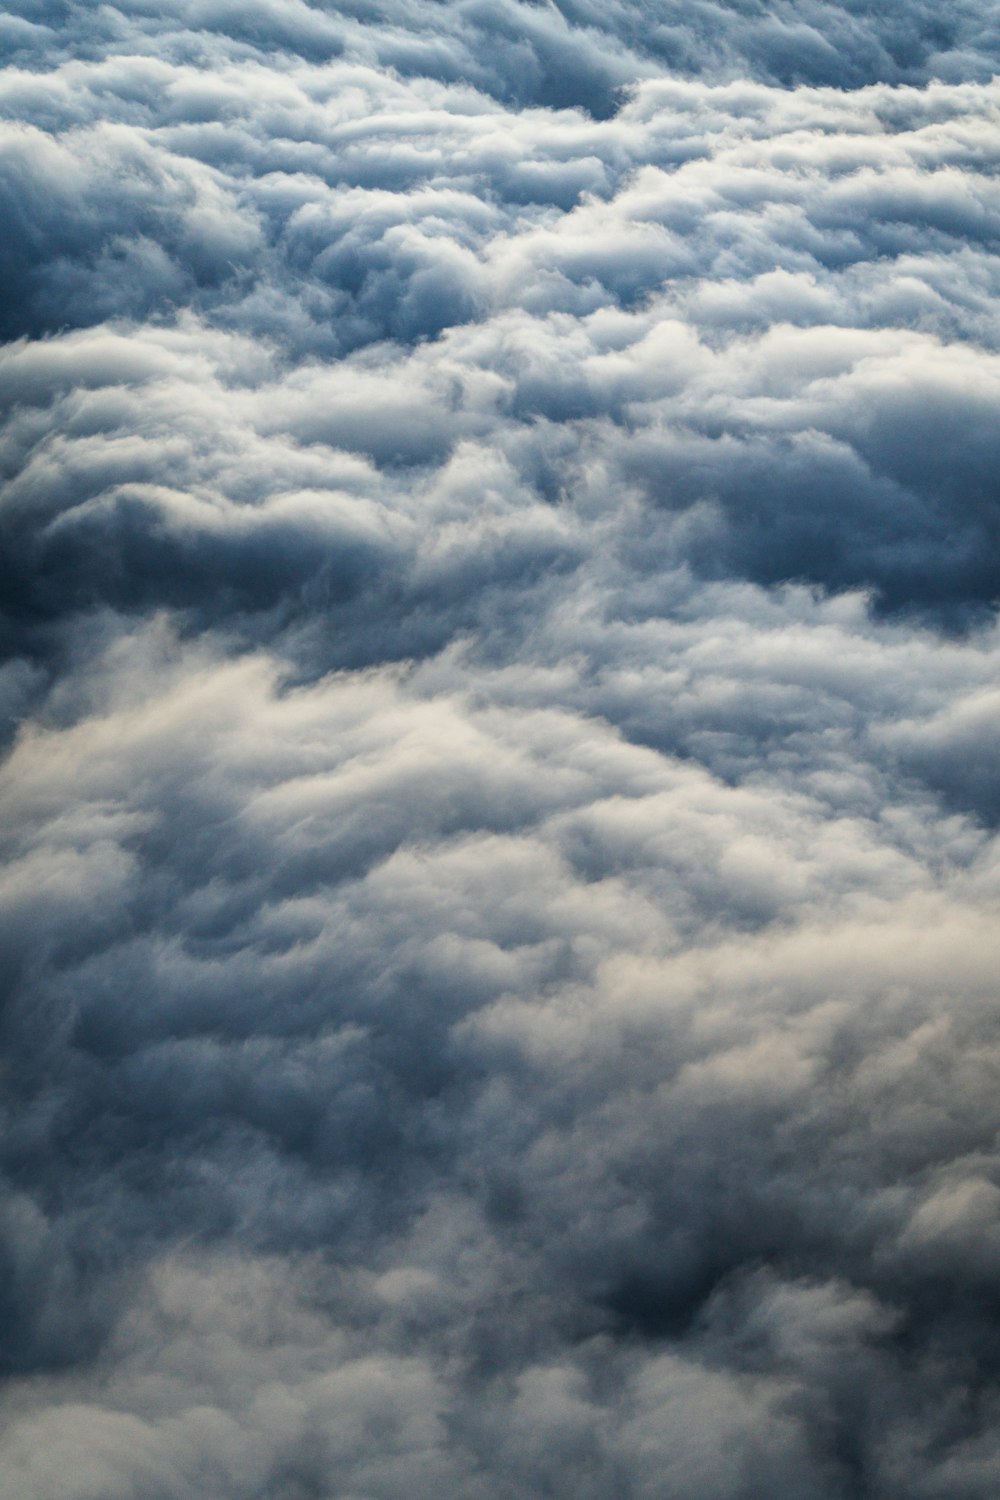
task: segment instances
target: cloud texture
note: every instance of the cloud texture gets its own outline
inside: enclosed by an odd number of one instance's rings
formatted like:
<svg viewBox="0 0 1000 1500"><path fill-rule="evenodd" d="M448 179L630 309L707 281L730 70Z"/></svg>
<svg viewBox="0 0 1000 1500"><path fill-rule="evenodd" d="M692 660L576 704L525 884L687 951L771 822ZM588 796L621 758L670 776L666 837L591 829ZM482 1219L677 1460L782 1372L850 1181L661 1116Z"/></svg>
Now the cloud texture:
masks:
<svg viewBox="0 0 1000 1500"><path fill-rule="evenodd" d="M0 1139L1 1500L868 1500L993 1500L1000 1465L998 903L1000 211L996 16L988 5L841 5L477 3L59 5L7 6L0 77L0 473L2 1135Z"/></svg>

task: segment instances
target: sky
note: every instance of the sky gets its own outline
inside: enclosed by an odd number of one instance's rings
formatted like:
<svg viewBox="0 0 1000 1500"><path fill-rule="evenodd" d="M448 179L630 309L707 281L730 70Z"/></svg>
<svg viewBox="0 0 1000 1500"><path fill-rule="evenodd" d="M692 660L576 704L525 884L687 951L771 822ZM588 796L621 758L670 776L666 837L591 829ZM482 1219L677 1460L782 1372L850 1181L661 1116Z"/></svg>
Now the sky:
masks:
<svg viewBox="0 0 1000 1500"><path fill-rule="evenodd" d="M9 0L0 21L0 975L0 1500L995 1500L1000 1472L1000 941L1000 629L1000 21L987 0L904 0L881 11L858 0L114 0Z"/></svg>

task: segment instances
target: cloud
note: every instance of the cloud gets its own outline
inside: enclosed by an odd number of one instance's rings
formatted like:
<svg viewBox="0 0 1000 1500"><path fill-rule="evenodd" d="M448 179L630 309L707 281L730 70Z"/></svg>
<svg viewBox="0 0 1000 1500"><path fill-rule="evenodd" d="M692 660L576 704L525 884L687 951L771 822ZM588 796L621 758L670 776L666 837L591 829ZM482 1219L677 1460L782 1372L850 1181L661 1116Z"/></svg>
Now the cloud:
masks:
<svg viewBox="0 0 1000 1500"><path fill-rule="evenodd" d="M267 76L258 63L233 64L197 106L215 118L208 136L170 122L196 87L194 68L147 64L169 123L141 126L121 68L104 62L51 75L53 105L77 111L68 131L13 126L5 159L12 200L10 330L35 333L66 319L80 330L8 348L6 388L19 397L4 434L14 464L10 595L28 616L58 606L209 603L265 608L307 586L344 598L386 567L386 483L422 535L461 443L503 457L506 527L515 508L569 557L577 544L541 519L557 486L574 506L594 483L608 487L642 532L659 527L674 560L703 575L874 588L880 606L965 624L996 597L992 430L997 391L995 343L986 316L996 204L983 121L993 87L780 93L757 84L646 83L612 121L502 112L481 97L423 82L415 92L353 64L293 71ZM287 131L312 141L312 166L287 161ZM416 495L400 500L394 470L424 470ZM102 113L118 89L126 119L94 121L99 81ZM41 114L38 80L26 96L20 74L10 92ZM552 164L522 181L513 162ZM340 493L345 462L351 470L357 500ZM191 307L184 324L171 317L178 299ZM357 458L378 466L363 481Z"/></svg>
<svg viewBox="0 0 1000 1500"><path fill-rule="evenodd" d="M199 4L13 7L3 22L10 64L0 75L0 188L6 226L0 358L2 1010L0 1494L21 1500L505 1496L986 1500L994 1488L998 1367L991 1333L997 1251L997 604L996 35L982 5L878 17L851 5L634 7L630 6Z"/></svg>

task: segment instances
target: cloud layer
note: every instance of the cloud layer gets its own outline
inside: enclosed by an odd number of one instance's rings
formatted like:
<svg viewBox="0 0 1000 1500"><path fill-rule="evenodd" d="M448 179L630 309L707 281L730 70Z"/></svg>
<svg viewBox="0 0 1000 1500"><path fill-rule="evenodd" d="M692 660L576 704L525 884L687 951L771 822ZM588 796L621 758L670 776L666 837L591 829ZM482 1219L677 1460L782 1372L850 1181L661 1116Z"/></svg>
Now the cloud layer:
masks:
<svg viewBox="0 0 1000 1500"><path fill-rule="evenodd" d="M752 1500L989 1500L1000 1459L995 1308L1000 1242L996 905L1000 881L997 431L999 383L996 21L981 3L877 18L855 5L611 7L497 4L8 6L0 83L2 603L0 969L3 976L1 1500L421 1500Z"/></svg>

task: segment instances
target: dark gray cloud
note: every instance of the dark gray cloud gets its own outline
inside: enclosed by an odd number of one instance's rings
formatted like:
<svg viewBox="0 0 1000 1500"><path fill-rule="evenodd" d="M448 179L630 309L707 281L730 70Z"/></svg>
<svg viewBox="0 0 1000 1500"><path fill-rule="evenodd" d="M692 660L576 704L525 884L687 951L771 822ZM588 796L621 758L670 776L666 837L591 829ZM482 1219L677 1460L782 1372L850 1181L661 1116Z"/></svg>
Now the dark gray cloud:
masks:
<svg viewBox="0 0 1000 1500"><path fill-rule="evenodd" d="M998 228L995 17L980 3L875 16L867 6L489 4L192 4L7 7L0 81L2 606L0 1308L1 1500L395 1500L395 1496L575 1500L992 1500L998 1462L997 854Z"/></svg>

